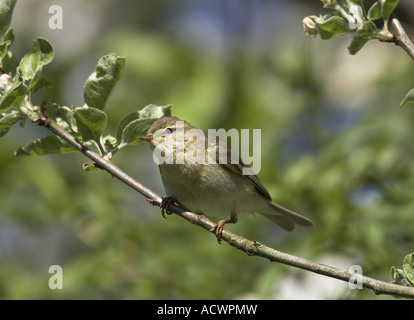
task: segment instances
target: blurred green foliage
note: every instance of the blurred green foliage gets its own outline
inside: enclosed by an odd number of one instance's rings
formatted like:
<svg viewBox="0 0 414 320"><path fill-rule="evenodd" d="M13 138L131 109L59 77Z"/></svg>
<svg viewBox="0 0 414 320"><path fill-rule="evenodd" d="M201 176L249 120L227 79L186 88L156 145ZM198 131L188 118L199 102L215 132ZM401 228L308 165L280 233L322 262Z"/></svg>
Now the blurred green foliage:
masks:
<svg viewBox="0 0 414 320"><path fill-rule="evenodd" d="M296 6L283 2L211 2L149 2L89 1L81 21L93 13L98 25L70 43L89 41L91 45L63 55L63 43L53 38L65 32L73 33L74 8L63 3L64 30L30 29L30 17L48 17L47 10L53 1L37 1L36 14L30 4L17 3L12 25L16 38L14 51L27 53L35 35L51 39L57 59L43 70L54 86L34 98L38 101L45 99L67 105L81 103L82 87L101 55L111 52L127 57L123 75L107 103L108 131L113 133L122 117L151 103L160 105L173 104L172 113L200 128L262 128L262 169L259 176L275 200L315 221L315 228L287 233L259 217L241 216L238 223L226 227L231 231L283 251L317 261L331 255L347 263L335 266L344 268L357 263L366 275L390 282L390 266L400 266L405 255L413 251L414 223L413 110L408 106L400 110L399 103L412 85L413 63L400 49L382 44L369 44L352 59L343 53L347 41L336 39L328 43L302 36L301 18L315 10L308 5ZM88 160L79 154L13 158L13 150L47 134L44 129L27 123L23 129L15 127L0 142L0 299L215 299L248 298L268 299L285 297L279 288L292 276L300 279L290 298L300 291L308 273L244 254L224 243L219 246L213 235L191 225L174 215L163 220L158 208L149 206L143 197L102 171L83 172L81 164ZM158 172L147 145L123 148L113 160L116 164L145 185L164 195ZM318 277L309 289L308 298L377 298L371 291L350 289L337 280L331 285L342 288L333 295L318 290L325 277ZM63 290L50 290L48 268L56 264L63 267Z"/></svg>

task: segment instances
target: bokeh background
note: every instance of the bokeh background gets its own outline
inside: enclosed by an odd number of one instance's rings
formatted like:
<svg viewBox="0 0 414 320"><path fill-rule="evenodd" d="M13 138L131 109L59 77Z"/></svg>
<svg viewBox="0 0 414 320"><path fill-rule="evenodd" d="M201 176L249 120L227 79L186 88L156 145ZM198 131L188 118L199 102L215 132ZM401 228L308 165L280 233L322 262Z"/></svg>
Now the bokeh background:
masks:
<svg viewBox="0 0 414 320"><path fill-rule="evenodd" d="M126 68L106 107L109 118L108 133L114 134L117 122L126 114L150 104L173 104L172 113L205 130L209 128L262 129L262 167L259 176L276 201L314 220L315 227L288 233L260 217L241 215L237 224L227 226L228 230L282 251L345 269L353 265L361 265L364 274L390 282L390 266L401 267L404 256L413 251L414 223L414 111L412 105L400 109L398 105L409 89L414 87L414 63L402 49L393 45L370 42L354 57L345 50L351 38L345 36L326 41L303 35L302 20L307 15L323 13L320 1L244 0L119 1L111 0L31 0L17 2L12 23L17 38L12 48L18 59L29 51L35 37L41 36L52 42L56 58L44 71L55 85L34 98L36 102L46 99L65 105L83 105L82 87L101 56L110 52L126 56ZM387 296L378 297L368 290L350 290L345 283L241 253L225 243L218 245L213 235L174 215L163 219L158 208L150 206L143 197L102 171L83 172L81 165L89 160L79 154L15 158L12 153L19 147L48 134L44 128L28 124L23 128L16 127L0 141L0 299L391 299ZM164 196L159 175L148 146L141 144L123 150L115 156L114 162L145 185ZM413 39L414 3L402 0L398 12ZM50 265L60 265L63 269L63 290L51 290L48 285ZM50 5L63 7L63 30L51 30L48 25Z"/></svg>

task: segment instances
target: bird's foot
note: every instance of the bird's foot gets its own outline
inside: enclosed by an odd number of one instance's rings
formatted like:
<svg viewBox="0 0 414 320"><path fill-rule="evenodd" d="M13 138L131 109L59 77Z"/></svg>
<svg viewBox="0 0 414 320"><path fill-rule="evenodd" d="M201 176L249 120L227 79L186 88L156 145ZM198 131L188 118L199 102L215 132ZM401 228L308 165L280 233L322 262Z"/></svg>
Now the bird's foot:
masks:
<svg viewBox="0 0 414 320"><path fill-rule="evenodd" d="M220 245L221 242L222 234L224 227L225 223L226 225L227 220L221 220L217 222L214 227L209 230L209 232L215 233L217 240Z"/></svg>
<svg viewBox="0 0 414 320"><path fill-rule="evenodd" d="M232 213L230 219L226 220L221 220L217 222L213 228L209 230L210 232L215 233L217 240L219 244L221 243L222 235L222 233L224 229L224 225L228 223L236 223L238 219L236 213Z"/></svg>
<svg viewBox="0 0 414 320"><path fill-rule="evenodd" d="M176 202L176 199L172 197L163 197L160 205L161 211L161 215L162 213L163 218L166 218L165 214L171 215L172 213L170 210L170 205Z"/></svg>
<svg viewBox="0 0 414 320"><path fill-rule="evenodd" d="M172 197L163 197L160 205L161 211L161 213L164 218L166 218L165 214L171 215L174 212L171 212L170 208L169 208L171 204L176 204L183 208L183 209L187 210L176 198Z"/></svg>

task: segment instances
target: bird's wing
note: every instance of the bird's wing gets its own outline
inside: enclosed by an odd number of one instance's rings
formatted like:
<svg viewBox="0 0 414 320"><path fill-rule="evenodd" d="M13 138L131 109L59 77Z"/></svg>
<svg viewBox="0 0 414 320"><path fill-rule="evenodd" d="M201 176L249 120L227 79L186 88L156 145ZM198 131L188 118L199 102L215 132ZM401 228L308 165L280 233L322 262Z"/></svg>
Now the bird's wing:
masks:
<svg viewBox="0 0 414 320"><path fill-rule="evenodd" d="M239 156L229 147L225 143L221 142L219 144L219 138L216 141L216 160L218 161L224 157L225 157L226 161L220 161L219 163L229 170L239 175L252 182L257 190L265 197L271 201L271 197L268 191L263 185L251 167L245 164ZM243 174L243 169L249 173L247 174Z"/></svg>

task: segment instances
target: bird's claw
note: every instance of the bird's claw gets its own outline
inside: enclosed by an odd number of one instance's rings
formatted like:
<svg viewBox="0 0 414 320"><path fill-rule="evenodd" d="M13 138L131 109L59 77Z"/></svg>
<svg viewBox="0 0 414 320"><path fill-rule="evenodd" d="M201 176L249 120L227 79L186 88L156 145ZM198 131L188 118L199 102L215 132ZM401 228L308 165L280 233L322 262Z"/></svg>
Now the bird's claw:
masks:
<svg viewBox="0 0 414 320"><path fill-rule="evenodd" d="M227 221L225 220L221 220L217 222L214 227L209 230L210 232L215 233L217 240L219 244L221 243L222 233L225 225Z"/></svg>
<svg viewBox="0 0 414 320"><path fill-rule="evenodd" d="M187 210L188 210L183 204L179 202L176 198L168 196L168 197L163 197L160 205L161 211L161 213L164 218L166 218L165 215L166 214L170 215L174 213L169 209L170 205L175 204L181 207L182 209Z"/></svg>
<svg viewBox="0 0 414 320"><path fill-rule="evenodd" d="M160 205L161 211L161 215L162 213L163 218L166 218L165 214L171 215L172 213L169 208L171 204L176 203L177 201L175 198L171 197L163 197Z"/></svg>

